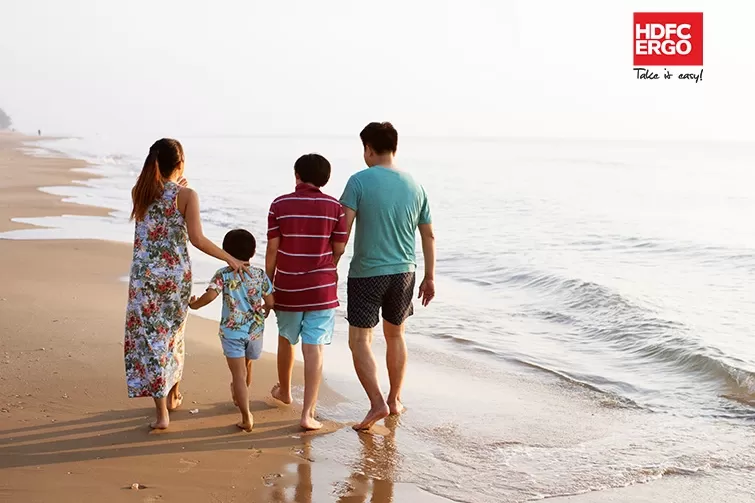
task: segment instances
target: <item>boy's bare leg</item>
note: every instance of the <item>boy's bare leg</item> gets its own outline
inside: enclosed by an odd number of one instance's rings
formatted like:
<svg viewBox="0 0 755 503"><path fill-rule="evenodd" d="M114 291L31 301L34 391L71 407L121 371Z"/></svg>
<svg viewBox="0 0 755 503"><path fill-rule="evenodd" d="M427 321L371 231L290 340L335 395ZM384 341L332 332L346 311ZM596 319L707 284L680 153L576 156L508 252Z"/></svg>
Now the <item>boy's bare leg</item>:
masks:
<svg viewBox="0 0 755 503"><path fill-rule="evenodd" d="M252 431L253 425L253 419L249 407L248 389L246 384L247 368L244 358L226 358L230 370L232 375L232 385L235 397L238 403L238 407L240 411L242 420L236 425L241 429L248 432Z"/></svg>
<svg viewBox="0 0 755 503"><path fill-rule="evenodd" d="M390 390L388 395L387 402L390 410L390 414L395 415L401 414L404 410L404 406L401 402L401 391L405 373L407 358L407 350L404 337L405 325L395 325L383 320L383 328L387 347L386 356L386 360L390 384Z"/></svg>
<svg viewBox="0 0 755 503"><path fill-rule="evenodd" d="M372 329L354 327L350 325L349 330L349 344L352 354L354 366L359 380L367 394L371 404L371 408L361 423L354 425L354 430L365 430L370 428L378 421L388 416L390 411L380 389L375 358L371 349L372 335Z"/></svg>
<svg viewBox="0 0 755 503"><path fill-rule="evenodd" d="M291 381L294 364L294 350L292 345L286 338L279 336L278 340L277 363L277 367L279 382L272 388L271 393L275 399L285 404L292 404L291 389Z"/></svg>
<svg viewBox="0 0 755 503"><path fill-rule="evenodd" d="M322 424L315 419L315 410L322 376L323 358L323 345L302 344L302 349L304 360L304 366L305 382L303 408L300 425L304 430L317 430L322 428Z"/></svg>
<svg viewBox="0 0 755 503"><path fill-rule="evenodd" d="M167 397L161 398L154 398L155 405L156 409L156 420L149 425L153 429L164 429L168 428L170 420L169 419L169 413L167 405Z"/></svg>

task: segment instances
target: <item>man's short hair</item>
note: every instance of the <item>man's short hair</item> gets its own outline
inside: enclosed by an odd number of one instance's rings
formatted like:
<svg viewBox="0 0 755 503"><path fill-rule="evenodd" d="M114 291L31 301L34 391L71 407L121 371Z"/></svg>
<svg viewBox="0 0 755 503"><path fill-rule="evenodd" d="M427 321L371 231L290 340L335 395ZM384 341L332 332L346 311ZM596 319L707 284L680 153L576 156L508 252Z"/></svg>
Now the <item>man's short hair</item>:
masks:
<svg viewBox="0 0 755 503"><path fill-rule="evenodd" d="M397 131L390 122L372 122L365 127L360 134L361 141L365 147L369 146L375 153L380 154L395 153L397 151L398 135Z"/></svg>
<svg viewBox="0 0 755 503"><path fill-rule="evenodd" d="M328 160L321 155L314 153L301 156L296 162L294 167L295 171L302 183L309 183L317 187L322 187L326 185L329 180L331 173L331 166Z"/></svg>

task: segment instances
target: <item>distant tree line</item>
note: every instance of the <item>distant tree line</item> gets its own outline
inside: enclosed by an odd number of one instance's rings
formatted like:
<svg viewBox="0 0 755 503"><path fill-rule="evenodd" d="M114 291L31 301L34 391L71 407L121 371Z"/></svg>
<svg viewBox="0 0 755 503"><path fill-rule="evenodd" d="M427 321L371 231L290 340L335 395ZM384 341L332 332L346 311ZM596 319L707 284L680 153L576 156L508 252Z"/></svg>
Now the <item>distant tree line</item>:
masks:
<svg viewBox="0 0 755 503"><path fill-rule="evenodd" d="M10 117L1 109L0 110L0 129L8 129L12 125L12 121Z"/></svg>

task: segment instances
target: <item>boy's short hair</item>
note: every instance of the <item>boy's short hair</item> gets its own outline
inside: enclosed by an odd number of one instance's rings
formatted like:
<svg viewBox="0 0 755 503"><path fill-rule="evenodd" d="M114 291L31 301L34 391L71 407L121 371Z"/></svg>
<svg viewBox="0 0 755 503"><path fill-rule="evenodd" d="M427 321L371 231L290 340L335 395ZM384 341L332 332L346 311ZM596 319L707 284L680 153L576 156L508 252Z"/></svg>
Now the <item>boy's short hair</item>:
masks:
<svg viewBox="0 0 755 503"><path fill-rule="evenodd" d="M397 149L398 137L397 131L390 122L372 122L361 131L360 136L364 147L370 146L377 154L396 153Z"/></svg>
<svg viewBox="0 0 755 503"><path fill-rule="evenodd" d="M248 231L244 229L235 229L228 232L223 239L222 247L225 251L238 260L247 262L254 256L256 249L256 241L253 235Z"/></svg>
<svg viewBox="0 0 755 503"><path fill-rule="evenodd" d="M302 183L309 183L317 187L322 187L326 185L329 180L331 173L331 166L328 160L321 155L315 153L312 153L301 156L295 163L294 169Z"/></svg>

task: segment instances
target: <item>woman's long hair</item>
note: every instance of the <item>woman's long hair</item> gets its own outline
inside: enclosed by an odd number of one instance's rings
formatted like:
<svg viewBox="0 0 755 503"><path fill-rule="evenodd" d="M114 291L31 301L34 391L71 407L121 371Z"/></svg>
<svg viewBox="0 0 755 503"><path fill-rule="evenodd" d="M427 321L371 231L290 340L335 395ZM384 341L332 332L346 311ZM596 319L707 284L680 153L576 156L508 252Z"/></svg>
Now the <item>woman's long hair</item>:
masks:
<svg viewBox="0 0 755 503"><path fill-rule="evenodd" d="M178 140L165 138L155 142L151 147L132 194L133 204L131 219L141 220L145 217L150 205L162 195L164 187L163 179L170 178L184 159L183 147Z"/></svg>

